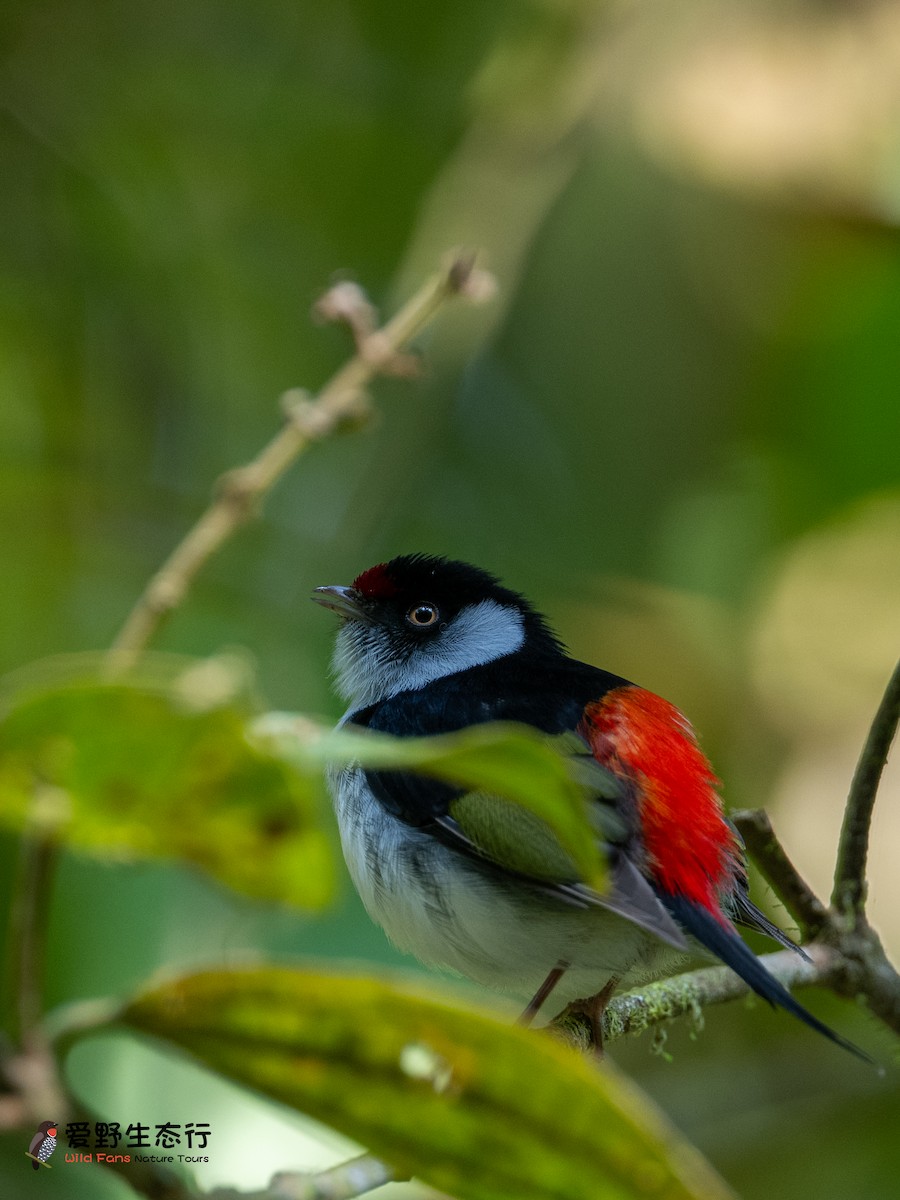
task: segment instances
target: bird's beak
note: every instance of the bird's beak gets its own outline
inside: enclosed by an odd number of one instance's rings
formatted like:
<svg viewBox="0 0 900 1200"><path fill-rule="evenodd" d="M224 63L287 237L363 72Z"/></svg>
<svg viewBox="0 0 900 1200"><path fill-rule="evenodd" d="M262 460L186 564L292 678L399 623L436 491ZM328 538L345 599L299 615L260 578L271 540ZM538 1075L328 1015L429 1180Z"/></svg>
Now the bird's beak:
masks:
<svg viewBox="0 0 900 1200"><path fill-rule="evenodd" d="M369 619L362 606L362 596L354 588L335 585L316 587L310 597L313 601L335 612L343 618L360 621L368 621Z"/></svg>

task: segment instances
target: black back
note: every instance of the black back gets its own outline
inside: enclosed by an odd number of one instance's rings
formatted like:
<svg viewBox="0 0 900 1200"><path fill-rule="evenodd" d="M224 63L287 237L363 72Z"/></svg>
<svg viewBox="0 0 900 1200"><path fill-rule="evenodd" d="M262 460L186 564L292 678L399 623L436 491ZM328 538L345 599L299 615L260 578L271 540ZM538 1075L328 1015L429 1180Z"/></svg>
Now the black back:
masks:
<svg viewBox="0 0 900 1200"><path fill-rule="evenodd" d="M629 684L627 680L565 656L561 651L535 655L527 644L521 651L439 679L416 691L403 692L354 713L350 723L396 736L427 736L453 732L473 725L495 721L524 723L550 735L576 730L587 704L602 698L610 689ZM365 776L375 796L388 811L409 824L421 826L448 812L450 802L461 790L441 782L408 772L368 770Z"/></svg>

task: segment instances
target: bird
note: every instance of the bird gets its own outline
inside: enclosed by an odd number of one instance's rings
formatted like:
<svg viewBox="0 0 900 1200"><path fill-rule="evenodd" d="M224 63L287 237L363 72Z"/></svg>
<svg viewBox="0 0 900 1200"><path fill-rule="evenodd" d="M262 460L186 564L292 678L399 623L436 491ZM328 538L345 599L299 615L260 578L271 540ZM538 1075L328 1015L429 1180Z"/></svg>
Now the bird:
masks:
<svg viewBox="0 0 900 1200"><path fill-rule="evenodd" d="M493 721L520 723L558 740L567 753L589 765L590 817L610 878L606 891L588 885L548 826L526 810L415 772L350 765L331 769L329 779L345 861L362 903L396 946L423 962L528 1001L521 1020L528 1024L550 998L588 1016L597 1050L602 1053L601 1015L615 990L667 974L698 953L717 958L738 974L753 991L833 1042L867 1060L865 1054L802 1007L741 938L736 925L748 927L807 957L751 900L743 842L724 812L717 778L688 720L675 705L625 678L570 657L543 615L523 595L504 586L496 576L466 562L417 552L364 569L349 586L317 586L311 598L340 617L333 660L336 688L348 707L339 725L403 738L445 734Z"/></svg>
<svg viewBox="0 0 900 1200"><path fill-rule="evenodd" d="M31 1140L27 1154L32 1160L32 1168L36 1171L42 1166L50 1166L48 1160L56 1149L57 1144L58 1124L54 1121L44 1121L38 1128Z"/></svg>

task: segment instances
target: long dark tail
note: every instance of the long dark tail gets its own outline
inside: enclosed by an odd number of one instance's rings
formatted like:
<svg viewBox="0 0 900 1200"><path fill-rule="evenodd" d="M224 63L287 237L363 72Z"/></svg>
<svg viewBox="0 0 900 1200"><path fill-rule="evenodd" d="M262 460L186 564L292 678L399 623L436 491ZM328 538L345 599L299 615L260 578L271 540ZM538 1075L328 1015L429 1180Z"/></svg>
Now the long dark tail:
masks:
<svg viewBox="0 0 900 1200"><path fill-rule="evenodd" d="M744 980L751 989L774 1006L782 1007L809 1027L867 1063L874 1062L865 1052L823 1023L798 1002L784 986L771 974L735 931L731 930L704 908L682 897L661 894L660 898L679 923L693 936Z"/></svg>

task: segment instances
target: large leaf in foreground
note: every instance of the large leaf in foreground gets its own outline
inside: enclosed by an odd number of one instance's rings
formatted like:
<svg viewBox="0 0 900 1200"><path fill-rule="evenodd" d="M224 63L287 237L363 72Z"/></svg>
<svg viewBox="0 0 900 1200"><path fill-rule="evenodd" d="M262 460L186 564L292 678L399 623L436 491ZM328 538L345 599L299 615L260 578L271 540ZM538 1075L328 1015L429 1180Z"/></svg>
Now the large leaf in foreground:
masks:
<svg viewBox="0 0 900 1200"><path fill-rule="evenodd" d="M120 1017L128 1026L176 1045L225 1076L317 1118L357 1140L398 1169L467 1200L647 1200L722 1200L731 1194L696 1151L680 1139L646 1099L607 1065L601 1069L546 1035L509 1026L479 1012L452 1007L409 990L372 979L309 973L280 966L193 974L148 991L129 1004Z"/></svg>
<svg viewBox="0 0 900 1200"><path fill-rule="evenodd" d="M183 661L156 656L136 681L105 682L97 677L97 658L75 656L43 663L4 686L0 739L0 821L15 829L44 824L61 842L108 857L184 858L236 890L258 897L317 908L330 899L336 875L318 773L302 775L267 745L247 735L254 708L228 660Z"/></svg>
<svg viewBox="0 0 900 1200"><path fill-rule="evenodd" d="M322 767L357 762L367 766L424 772L458 785L468 793L459 816L468 834L510 865L529 865L516 842L526 828L539 868L554 863L558 877L579 878L601 890L605 884L604 865L587 797L609 785L599 766L587 767L577 745L544 736L524 726L484 725L441 737L402 740L353 729L331 730L305 718L275 713L260 718L245 675L227 658L195 661L151 655L128 680L104 681L99 656L71 656L39 663L0 682L0 821L15 829L42 824L64 843L109 857L144 856L186 859L235 889L252 896L310 907L324 903L332 893L331 816L322 803Z"/></svg>
<svg viewBox="0 0 900 1200"><path fill-rule="evenodd" d="M591 818L589 798L592 793L605 792L615 783L593 760L586 762L586 747L573 735L551 738L526 725L499 723L477 725L458 732L433 737L400 739L350 726L324 732L304 718L281 713L269 713L256 724L256 731L271 738L274 744L304 772L326 764L345 765L357 763L369 768L407 770L432 775L472 792L473 818L466 830L479 843L477 817L500 840L500 852L492 855L510 866L516 866L516 834L524 825L532 838L541 836L534 822L543 826L545 842L556 841L559 859L570 862L573 876L602 891L606 884L606 865Z"/></svg>

